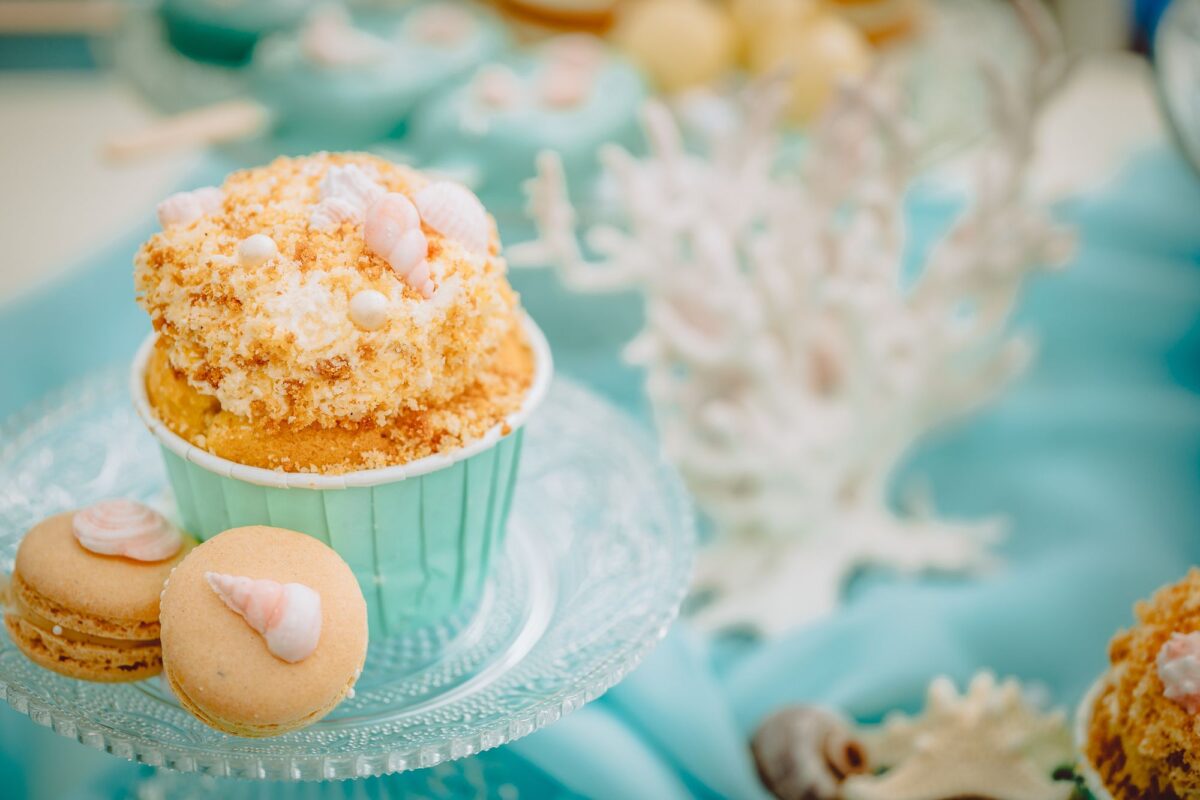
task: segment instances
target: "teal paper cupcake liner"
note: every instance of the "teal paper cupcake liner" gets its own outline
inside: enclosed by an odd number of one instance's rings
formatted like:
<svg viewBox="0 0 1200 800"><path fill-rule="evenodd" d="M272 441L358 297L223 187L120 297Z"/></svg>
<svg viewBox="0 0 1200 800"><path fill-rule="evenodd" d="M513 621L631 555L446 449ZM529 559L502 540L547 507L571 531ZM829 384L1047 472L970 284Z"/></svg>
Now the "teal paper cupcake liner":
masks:
<svg viewBox="0 0 1200 800"><path fill-rule="evenodd" d="M502 551L505 527L517 478L525 421L546 394L552 369L548 345L537 326L526 317L525 326L537 363L534 381L521 408L474 443L451 453L435 455L399 466L334 475L288 473L243 465L218 457L183 440L163 425L148 404L143 374L156 337L147 338L133 364L131 390L138 413L160 443L183 526L203 541L231 528L259 524L298 530L326 542L348 563L358 578L367 603L372 636L387 636L441 623L478 602L493 564Z"/></svg>

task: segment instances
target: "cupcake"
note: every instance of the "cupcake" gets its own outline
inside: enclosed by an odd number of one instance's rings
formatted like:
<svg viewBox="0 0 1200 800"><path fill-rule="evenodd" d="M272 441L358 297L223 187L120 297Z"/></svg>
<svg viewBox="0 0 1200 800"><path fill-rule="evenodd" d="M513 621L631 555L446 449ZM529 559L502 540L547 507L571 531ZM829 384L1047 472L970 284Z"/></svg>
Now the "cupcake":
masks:
<svg viewBox="0 0 1200 800"><path fill-rule="evenodd" d="M389 633L442 620L477 599L503 533L521 440L521 425L545 392L550 370L548 348L509 286L494 223L473 194L461 187L367 155L322 153L232 174L223 185L173 195L158 207L163 229L142 246L134 264L138 299L156 329L135 360L132 389L140 414L161 443L184 525L205 540L230 527L261 524L298 530L326 541L351 565L367 597L372 631Z"/></svg>
<svg viewBox="0 0 1200 800"><path fill-rule="evenodd" d="M924 0L830 0L830 5L835 12L859 29L871 43L878 46L895 42L908 38L916 33L929 11Z"/></svg>
<svg viewBox="0 0 1200 800"><path fill-rule="evenodd" d="M1081 746L1098 795L1108 794L1117 800L1190 798L1200 796L1200 588L1200 570L1193 568L1181 582L1159 590L1151 599L1136 605L1137 624L1113 638L1109 648L1110 667L1084 704L1081 720Z"/></svg>
<svg viewBox="0 0 1200 800"><path fill-rule="evenodd" d="M276 34L259 43L247 74L254 94L273 111L275 138L298 153L313 147L361 147L402 131L416 103L433 95L503 49L506 43L504 30L493 17L482 10L439 1L411 8L401 15L353 17L341 6L322 6L313 11L294 34Z"/></svg>
<svg viewBox="0 0 1200 800"><path fill-rule="evenodd" d="M453 90L433 97L415 114L407 145L426 163L435 164L446 171L465 171L474 175L479 194L505 225L526 222L522 184L536 174L537 155L549 149L559 154L570 186L583 188L583 203L594 195L600 164L596 153L608 143L636 151L642 141L638 115L647 96L646 86L634 64L593 36L574 34L549 39L535 48L503 60L484 64Z"/></svg>

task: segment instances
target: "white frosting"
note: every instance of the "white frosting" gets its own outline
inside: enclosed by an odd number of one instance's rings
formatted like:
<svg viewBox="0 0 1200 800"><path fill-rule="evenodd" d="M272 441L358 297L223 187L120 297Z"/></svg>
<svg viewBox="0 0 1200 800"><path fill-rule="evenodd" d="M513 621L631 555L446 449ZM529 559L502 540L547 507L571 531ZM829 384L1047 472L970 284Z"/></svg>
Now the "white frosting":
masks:
<svg viewBox="0 0 1200 800"><path fill-rule="evenodd" d="M1157 659L1157 669L1164 686L1164 696L1181 704L1191 713L1200 712L1200 633L1195 632L1186 634L1174 633L1160 650Z"/></svg>
<svg viewBox="0 0 1200 800"><path fill-rule="evenodd" d="M329 285L330 275L322 270L314 270L306 272L287 272L277 281L275 293L263 303L273 323L295 336L296 345L303 350L318 352L335 345L343 333L335 323L335 315L339 316L344 312L338 311L334 299L334 294Z"/></svg>
<svg viewBox="0 0 1200 800"><path fill-rule="evenodd" d="M182 534L158 512L136 501L125 499L114 499L99 502L76 512L72 519L72 530L80 545L91 552L101 555L120 556L140 561L160 561L174 556L182 546Z"/></svg>
<svg viewBox="0 0 1200 800"><path fill-rule="evenodd" d="M362 168L354 164L331 166L323 178L319 187L321 200L310 210L309 225L321 230L330 230L347 221L361 223L368 208L385 193L385 189Z"/></svg>
<svg viewBox="0 0 1200 800"><path fill-rule="evenodd" d="M352 322L359 328L365 330L375 330L379 328L386 322L388 307L388 298L380 292L369 289L357 292L351 299L349 306L349 316Z"/></svg>
<svg viewBox="0 0 1200 800"><path fill-rule="evenodd" d="M161 226L165 228L175 225L187 224L220 209L223 201L223 193L218 187L203 187L190 191L179 192L169 196L157 205L157 215Z"/></svg>
<svg viewBox="0 0 1200 800"><path fill-rule="evenodd" d="M254 234L240 242L238 248L238 258L240 263L247 266L258 266L275 258L278 254L278 247L272 238L264 234Z"/></svg>
<svg viewBox="0 0 1200 800"><path fill-rule="evenodd" d="M263 636L269 652L282 660L293 663L303 660L314 652L320 640L322 616L320 595L310 587L299 583L281 583L267 579L255 579L206 571L205 579L227 607L242 616L251 627Z"/></svg>

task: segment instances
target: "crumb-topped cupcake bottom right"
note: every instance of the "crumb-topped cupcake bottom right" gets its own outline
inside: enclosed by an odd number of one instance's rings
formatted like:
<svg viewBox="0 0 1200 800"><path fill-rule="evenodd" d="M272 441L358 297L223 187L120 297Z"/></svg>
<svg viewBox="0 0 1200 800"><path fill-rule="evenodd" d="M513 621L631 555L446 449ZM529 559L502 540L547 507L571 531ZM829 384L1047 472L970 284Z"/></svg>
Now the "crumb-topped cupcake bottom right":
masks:
<svg viewBox="0 0 1200 800"><path fill-rule="evenodd" d="M1114 637L1109 648L1110 668L1084 704L1080 748L1101 787L1115 800L1178 800L1200 797L1200 570L1192 569L1182 581L1165 587L1135 607L1137 623Z"/></svg>

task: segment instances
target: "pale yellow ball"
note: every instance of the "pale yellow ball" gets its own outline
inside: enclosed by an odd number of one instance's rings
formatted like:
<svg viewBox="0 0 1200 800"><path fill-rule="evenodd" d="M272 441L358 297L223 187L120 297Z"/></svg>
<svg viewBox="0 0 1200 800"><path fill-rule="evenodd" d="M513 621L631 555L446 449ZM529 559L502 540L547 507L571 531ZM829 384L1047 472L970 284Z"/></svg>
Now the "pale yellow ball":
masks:
<svg viewBox="0 0 1200 800"><path fill-rule="evenodd" d="M858 77L866 73L872 61L872 49L860 31L840 18L825 13L797 25L781 27L765 33L757 39L750 55L751 68L759 74L788 69L792 82L792 98L789 108L791 116L797 121L806 122L818 115L829 101L839 80Z"/></svg>
<svg viewBox="0 0 1200 800"><path fill-rule="evenodd" d="M733 65L737 47L737 35L732 21L722 6L707 0L641 0L621 6L614 34L615 42L646 72L653 83L663 91L673 92L713 82Z"/></svg>
<svg viewBox="0 0 1200 800"><path fill-rule="evenodd" d="M783 25L795 25L811 18L822 10L818 0L730 0L730 9L734 20L741 34L747 41L751 41L766 33Z"/></svg>

